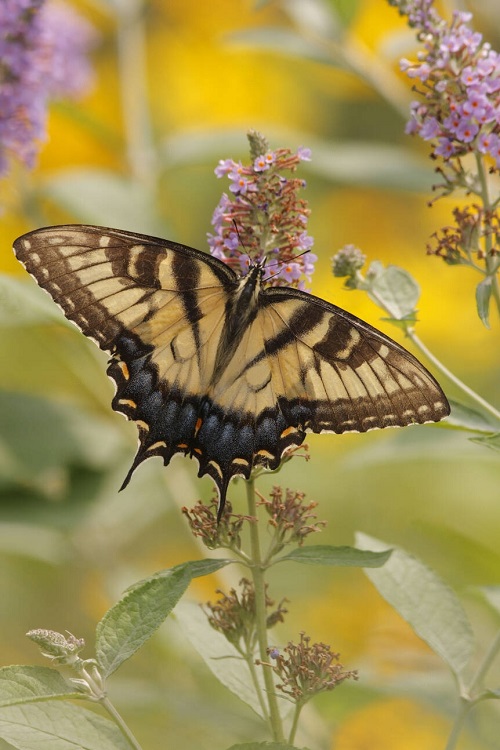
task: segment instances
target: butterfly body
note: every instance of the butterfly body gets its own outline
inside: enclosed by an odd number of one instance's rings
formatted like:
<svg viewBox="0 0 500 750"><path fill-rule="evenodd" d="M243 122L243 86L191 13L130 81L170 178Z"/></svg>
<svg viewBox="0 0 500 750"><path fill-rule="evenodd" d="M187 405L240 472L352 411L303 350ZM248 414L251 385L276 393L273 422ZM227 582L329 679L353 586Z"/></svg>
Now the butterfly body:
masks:
<svg viewBox="0 0 500 750"><path fill-rule="evenodd" d="M140 447L124 483L124 487L141 461L158 454L167 465L176 452L197 458L200 476L209 474L219 489L221 511L230 479L237 474L247 478L256 464L275 470L288 447L301 445L307 432L364 432L373 428L436 421L450 413L444 393L429 372L403 347L356 317L321 299L289 287L265 287L262 265L254 264L242 279L220 260L178 243L124 231L92 226L70 225L40 229L20 237L14 244L17 257L76 325L112 356L107 370L117 387L111 406L138 425Z"/></svg>

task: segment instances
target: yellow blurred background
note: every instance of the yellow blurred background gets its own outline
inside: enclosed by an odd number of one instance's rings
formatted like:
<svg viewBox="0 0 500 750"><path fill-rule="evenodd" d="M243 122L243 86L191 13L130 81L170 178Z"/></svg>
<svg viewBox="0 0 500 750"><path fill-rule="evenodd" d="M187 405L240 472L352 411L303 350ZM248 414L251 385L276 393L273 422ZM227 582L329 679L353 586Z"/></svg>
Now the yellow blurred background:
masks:
<svg viewBox="0 0 500 750"><path fill-rule="evenodd" d="M446 198L428 208L436 176L424 145L403 134L411 89L398 70L398 57L415 54L413 36L385 0L279 0L261 3L248 0L150 0L143 2L77 0L72 4L100 30L94 54L95 88L80 103L56 102L50 109L47 138L33 173L15 165L0 186L1 271L31 285L10 250L14 237L39 226L67 222L96 223L165 236L204 250L212 212L226 186L212 174L219 158L246 159L248 128L264 132L273 147L312 146L313 162L303 167L318 262L312 292L356 314L403 343L401 335L362 293L346 291L330 271L330 258L343 244L354 243L372 260L400 265L412 273L421 287L417 333L442 362L488 400L499 402L498 318L487 331L476 315L474 293L479 276L425 254L430 234L449 223L455 201ZM212 496L210 479L197 480L194 463L178 457L166 471L154 460L140 468L126 492L116 494L134 454L136 429L111 411L104 355L52 313L42 293L33 286L9 301L1 330L0 539L0 664L42 662L23 634L30 628L47 627L87 637L91 657L94 625L127 585L157 570L205 555L190 536L178 508ZM500 585L500 504L498 455L439 425L361 435L311 437L311 462L292 461L276 476L261 479L262 492L277 483L302 490L319 502L318 517L328 519L328 529L313 543L352 544L357 529L409 550L435 569L460 595L478 636L477 658L481 657L498 627L498 617L484 608L474 587ZM297 571L288 564L271 573L271 596L289 599L289 615L274 636L282 644L302 630L340 651L344 666L360 670L360 681L321 698L314 709L325 721L320 731L313 711L306 722L303 744L340 750L403 750L444 748L454 709L452 680L443 665L377 593L361 571L303 566ZM170 622L155 639L116 675L109 691L145 747L215 748L266 737L255 716L215 682ZM490 705L479 706L459 748L483 750L496 747L500 714ZM239 579L237 570L195 582L189 593L202 602ZM483 5L479 22L492 45L500 47L500 29ZM241 481L234 490L234 508L245 512ZM440 376L445 391L456 398L458 391Z"/></svg>

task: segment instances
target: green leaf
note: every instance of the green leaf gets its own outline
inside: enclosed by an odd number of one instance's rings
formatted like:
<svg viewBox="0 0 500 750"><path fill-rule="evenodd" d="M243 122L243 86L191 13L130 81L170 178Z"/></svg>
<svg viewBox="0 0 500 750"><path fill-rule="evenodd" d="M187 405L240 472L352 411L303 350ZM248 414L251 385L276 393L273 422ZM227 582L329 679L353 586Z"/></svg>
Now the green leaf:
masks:
<svg viewBox="0 0 500 750"><path fill-rule="evenodd" d="M489 319L489 309L492 292L492 277L487 277L476 286L476 300L477 310L479 317L485 326L485 327L490 328Z"/></svg>
<svg viewBox="0 0 500 750"><path fill-rule="evenodd" d="M358 185L369 186L380 189L418 191L426 190L432 178L432 171L427 167L422 167L422 160L407 148L383 144L379 142L344 141L334 144L329 141L307 138L307 144L312 150L312 161L303 166L307 171L325 178L337 184Z"/></svg>
<svg viewBox="0 0 500 750"><path fill-rule="evenodd" d="M14 327L55 322L76 330L74 325L65 317L60 309L54 303L48 294L43 292L29 277L22 281L12 276L5 274L0 274L0 328Z"/></svg>
<svg viewBox="0 0 500 750"><path fill-rule="evenodd" d="M477 587L478 591L483 595L485 599L492 608L500 615L500 586L480 586L482 587Z"/></svg>
<svg viewBox="0 0 500 750"><path fill-rule="evenodd" d="M369 285L368 292L371 299L379 306L388 311L393 318L398 321L407 320L414 321L416 317L416 308L420 295L420 290L418 285L411 275L405 270L394 265L390 265L382 270L378 270L372 279L370 279L371 266L366 277Z"/></svg>
<svg viewBox="0 0 500 750"><path fill-rule="evenodd" d="M300 749L293 745L287 743L275 742L251 742L249 743L245 743L233 745L227 750L308 750L308 748L304 747Z"/></svg>
<svg viewBox="0 0 500 750"><path fill-rule="evenodd" d="M476 432L480 432L490 434L497 431L500 424L492 415L485 411L480 411L479 408L469 406L457 401L450 399L451 411L450 415L446 418L446 424L451 426Z"/></svg>
<svg viewBox="0 0 500 750"><path fill-rule="evenodd" d="M194 578L209 575L234 562L233 560L220 558L207 559L191 561L180 564L169 569L159 571L147 578L131 585L125 592L132 591L149 581L171 577L172 573L182 570L188 571L191 578Z"/></svg>
<svg viewBox="0 0 500 750"><path fill-rule="evenodd" d="M162 234L163 226L154 213L150 191L142 184L122 177L113 172L94 168L75 168L58 171L47 178L44 184L44 195L51 198L67 211L79 218L82 222L106 226L126 228L151 234Z"/></svg>
<svg viewBox="0 0 500 750"><path fill-rule="evenodd" d="M489 689L485 690L483 696L487 698L500 699L500 688L496 689Z"/></svg>
<svg viewBox="0 0 500 750"><path fill-rule="evenodd" d="M48 701L42 705L36 704L17 706L8 706L0 709L0 737L18 750L130 750L130 746L116 725L110 721L82 707L76 707L64 701Z"/></svg>
<svg viewBox="0 0 500 750"><path fill-rule="evenodd" d="M255 50L260 49L291 57L315 61L335 68L348 69L352 67L346 63L342 47L338 45L319 45L315 39L309 39L291 29L271 26L231 33L227 38L229 43L248 46ZM333 26L332 33L336 33Z"/></svg>
<svg viewBox="0 0 500 750"><path fill-rule="evenodd" d="M500 451L500 432L497 432L487 436L475 437L469 439L473 442L489 448L496 451Z"/></svg>
<svg viewBox="0 0 500 750"><path fill-rule="evenodd" d="M191 580L189 570L182 567L165 576L149 579L129 590L120 601L109 610L98 624L96 632L96 647L97 659L103 671L103 676L108 677L126 660L132 656L155 632L172 610L187 588Z"/></svg>
<svg viewBox="0 0 500 750"><path fill-rule="evenodd" d="M198 604L184 601L177 607L173 616L179 623L183 634L202 658L215 677L235 695L248 705L263 719L263 714L251 677L248 665L236 649L222 634L211 627L205 614ZM261 692L265 691L261 670L257 671Z"/></svg>
<svg viewBox="0 0 500 750"><path fill-rule="evenodd" d="M309 564L337 566L362 567L380 567L388 560L391 554L391 550L386 550L382 552L372 552L368 550L361 550L353 547L345 546L318 545L298 548L279 558L276 562L291 561Z"/></svg>
<svg viewBox="0 0 500 750"><path fill-rule="evenodd" d="M67 682L58 671L47 667L27 666L21 666L0 667L0 707L12 705L31 703L43 699L52 699L56 697L82 697L74 687Z"/></svg>
<svg viewBox="0 0 500 750"><path fill-rule="evenodd" d="M92 495L99 483L100 471L107 468L118 455L122 444L122 436L113 423L87 413L73 405L24 393L0 391L0 492L6 495L4 511L15 488L24 493L30 491L37 495L38 507L33 508L35 516L44 510L57 516L61 509L40 507L40 496L53 500L60 500L70 494L73 504L75 500L75 483L80 481L82 490ZM11 515L26 518L26 507L20 509L13 504Z"/></svg>
<svg viewBox="0 0 500 750"><path fill-rule="evenodd" d="M451 588L440 579L437 574L417 559L400 549L395 548L390 559L385 566L377 570L370 570L365 573L380 593L412 627L417 634L445 661L455 674L459 675L465 668L471 656L474 645L472 630L462 605ZM387 549L387 545L383 542L359 532L355 535L357 543L361 548Z"/></svg>

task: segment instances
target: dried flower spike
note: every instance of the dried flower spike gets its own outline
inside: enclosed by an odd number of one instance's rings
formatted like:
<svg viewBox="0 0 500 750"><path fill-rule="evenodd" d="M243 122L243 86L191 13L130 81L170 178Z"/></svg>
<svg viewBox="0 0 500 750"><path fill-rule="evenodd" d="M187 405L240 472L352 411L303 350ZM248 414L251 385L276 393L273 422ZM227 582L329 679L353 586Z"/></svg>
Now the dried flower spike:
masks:
<svg viewBox="0 0 500 750"><path fill-rule="evenodd" d="M277 648L268 649L268 653L275 663L266 665L271 667L281 681L276 687L298 704L304 704L315 695L321 692L332 690L347 679L358 679L358 671L344 671L343 665L338 662L339 654L334 653L326 643L310 643L311 639L302 632L298 645L290 641L281 654Z"/></svg>

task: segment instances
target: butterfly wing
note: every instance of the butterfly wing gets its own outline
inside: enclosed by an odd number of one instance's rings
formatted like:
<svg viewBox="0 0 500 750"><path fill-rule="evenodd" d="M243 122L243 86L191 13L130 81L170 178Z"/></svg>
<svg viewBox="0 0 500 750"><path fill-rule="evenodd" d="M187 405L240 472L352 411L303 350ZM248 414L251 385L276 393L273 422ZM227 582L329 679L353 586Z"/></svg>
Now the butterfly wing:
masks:
<svg viewBox="0 0 500 750"><path fill-rule="evenodd" d="M175 452L190 453L200 460L200 473L208 473L199 445L194 446L193 439L213 368L226 313L226 306L237 285L237 278L233 271L216 259L201 252L173 242L125 231L89 226L70 225L36 230L17 239L14 246L17 257L72 321L102 348L111 354L108 372L117 385L112 407L135 422L139 429L139 450L123 486L125 487L137 465L150 456L161 455L167 464Z"/></svg>
<svg viewBox="0 0 500 750"><path fill-rule="evenodd" d="M288 426L301 431L342 433L349 431L365 432L370 429L437 421L449 414L448 402L438 383L420 362L400 345L363 321L330 303L297 290L282 287L266 290L261 308L262 326L265 339L265 351L270 364L277 405Z"/></svg>
<svg viewBox="0 0 500 750"><path fill-rule="evenodd" d="M206 472L214 478L224 499L229 479L237 474L249 477L253 465L260 464L275 470L287 448L300 445L308 432L364 432L371 429L438 421L449 413L448 402L438 383L420 362L400 345L358 318L319 298L284 286L261 291L257 316L248 327L223 375L209 390L196 439Z"/></svg>
<svg viewBox="0 0 500 750"><path fill-rule="evenodd" d="M84 333L112 355L107 372L117 384L112 406L135 422L139 430L139 449L124 483L125 487L137 465L150 456L161 455L166 465L177 451L198 458L200 476L210 474L219 489L221 512L229 482L235 474L248 478L254 464L276 469L286 448L303 443L306 432L364 431L376 427L437 421L449 413L449 406L438 384L422 365L401 346L356 317L316 297L285 287L261 289L248 317L238 301L244 288L250 301L260 282L257 268L241 284L232 270L213 257L173 242L124 231L77 225L42 229L25 235L14 242L17 257ZM239 325L237 311L246 319Z"/></svg>

